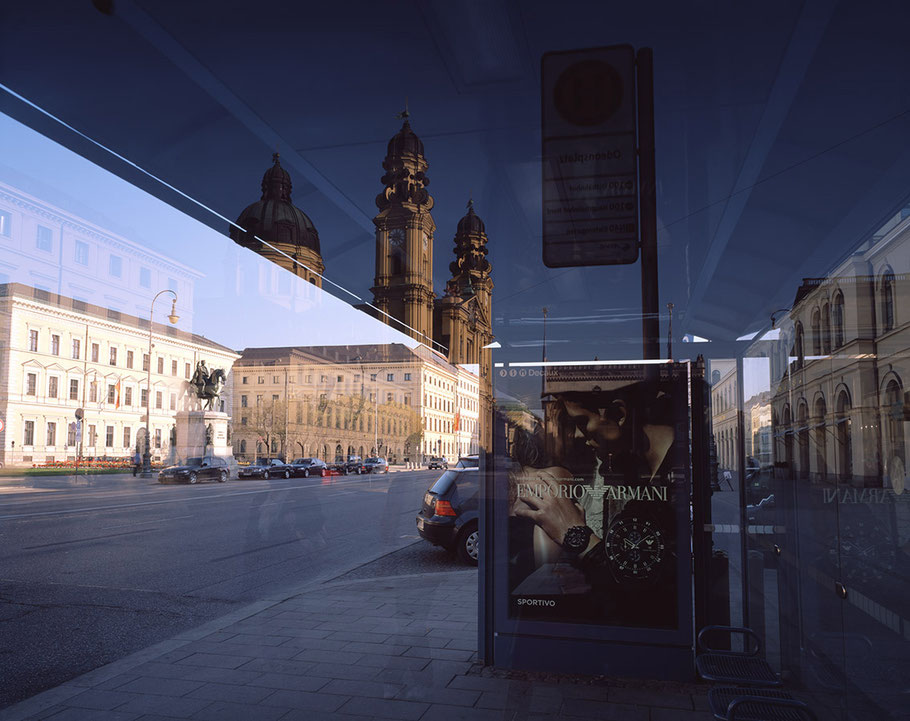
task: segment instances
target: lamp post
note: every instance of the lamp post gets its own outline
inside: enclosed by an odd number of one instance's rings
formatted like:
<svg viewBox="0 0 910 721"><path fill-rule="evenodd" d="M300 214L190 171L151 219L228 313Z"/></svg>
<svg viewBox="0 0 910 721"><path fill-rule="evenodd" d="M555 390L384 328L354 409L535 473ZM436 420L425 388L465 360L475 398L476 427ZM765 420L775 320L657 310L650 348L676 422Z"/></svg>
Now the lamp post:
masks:
<svg viewBox="0 0 910 721"><path fill-rule="evenodd" d="M143 479L151 477L150 423L151 405L151 379L153 336L153 323L154 305L160 295L167 293L173 294L171 313L167 316L170 324L176 324L179 319L176 310L177 295L175 291L168 289L157 292L153 299L150 308L148 359L147 390L146 419L145 429L146 433L142 475Z"/></svg>

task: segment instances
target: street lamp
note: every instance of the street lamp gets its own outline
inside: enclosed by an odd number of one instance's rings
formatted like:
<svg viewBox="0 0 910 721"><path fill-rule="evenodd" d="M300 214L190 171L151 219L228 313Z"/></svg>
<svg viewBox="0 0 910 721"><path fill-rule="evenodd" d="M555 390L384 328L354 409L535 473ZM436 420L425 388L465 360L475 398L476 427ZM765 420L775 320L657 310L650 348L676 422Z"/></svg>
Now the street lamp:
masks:
<svg viewBox="0 0 910 721"><path fill-rule="evenodd" d="M174 326L180 318L176 313L177 294L174 290L166 289L157 293L153 298L150 309L147 388L146 421L145 427L146 433L142 475L143 479L151 477L150 423L151 405L151 380L153 333L153 322L154 306L159 296L165 293L173 294L171 313L167 316L169 321Z"/></svg>

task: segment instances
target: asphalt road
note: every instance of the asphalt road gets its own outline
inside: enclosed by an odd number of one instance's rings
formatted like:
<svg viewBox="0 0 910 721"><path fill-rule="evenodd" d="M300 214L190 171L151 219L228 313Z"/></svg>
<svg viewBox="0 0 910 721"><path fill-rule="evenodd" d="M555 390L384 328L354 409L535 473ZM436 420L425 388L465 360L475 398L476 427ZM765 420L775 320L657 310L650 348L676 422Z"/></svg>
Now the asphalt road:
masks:
<svg viewBox="0 0 910 721"><path fill-rule="evenodd" d="M65 477L0 480L0 708L57 685L97 667L260 599L283 598L289 590L307 583L340 577L454 570L460 567L447 553L418 540L414 519L424 492L439 471L410 471L382 475L307 479L230 481L226 484L162 485L125 474L76 479Z"/></svg>

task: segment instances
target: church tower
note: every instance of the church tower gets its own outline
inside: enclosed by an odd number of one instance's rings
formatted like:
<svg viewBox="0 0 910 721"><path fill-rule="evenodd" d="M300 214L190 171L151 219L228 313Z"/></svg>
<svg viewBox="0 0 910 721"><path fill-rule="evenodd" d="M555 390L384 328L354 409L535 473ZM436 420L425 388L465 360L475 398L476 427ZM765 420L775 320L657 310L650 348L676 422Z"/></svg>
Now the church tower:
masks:
<svg viewBox="0 0 910 721"><path fill-rule="evenodd" d="M453 276L447 283L445 296L436 302L436 316L437 340L449 349L449 362L453 364L477 364L479 372L481 426L479 439L482 447L492 448L488 419L492 406L492 352L487 346L493 341L492 324L492 290L491 265L487 259L487 237L484 224L474 211L473 201L469 201L467 213L458 223L454 241L455 260L449 266Z"/></svg>
<svg viewBox="0 0 910 721"><path fill-rule="evenodd" d="M433 311L435 294L433 288L433 238L435 226L431 213L434 201L426 190L429 180L425 174L428 167L423 144L411 128L405 110L403 127L389 142L382 166L386 172L381 179L385 189L375 198L379 212L374 219L376 230L376 273L373 291L375 305L390 316L403 322L409 328L398 328L429 347L433 338ZM398 326L386 316L381 316L382 321Z"/></svg>
<svg viewBox="0 0 910 721"><path fill-rule="evenodd" d="M264 174L261 185L262 194L260 200L246 207L230 230L230 237L238 244L256 252L269 260L320 287L325 266L321 256L318 232L309 217L291 202L292 185L289 173L280 166L279 153L274 153L273 164Z"/></svg>

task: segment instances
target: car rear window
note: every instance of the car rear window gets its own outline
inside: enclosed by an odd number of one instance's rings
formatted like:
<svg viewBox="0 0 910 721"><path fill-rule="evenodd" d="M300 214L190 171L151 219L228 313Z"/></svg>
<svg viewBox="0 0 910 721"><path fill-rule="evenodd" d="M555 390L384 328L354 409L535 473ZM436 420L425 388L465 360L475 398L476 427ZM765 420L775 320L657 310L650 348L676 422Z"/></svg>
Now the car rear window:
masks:
<svg viewBox="0 0 910 721"><path fill-rule="evenodd" d="M453 471L445 471L437 480L429 490L437 495L441 495L448 492L458 475L458 473Z"/></svg>

